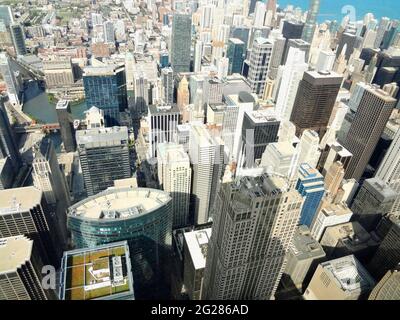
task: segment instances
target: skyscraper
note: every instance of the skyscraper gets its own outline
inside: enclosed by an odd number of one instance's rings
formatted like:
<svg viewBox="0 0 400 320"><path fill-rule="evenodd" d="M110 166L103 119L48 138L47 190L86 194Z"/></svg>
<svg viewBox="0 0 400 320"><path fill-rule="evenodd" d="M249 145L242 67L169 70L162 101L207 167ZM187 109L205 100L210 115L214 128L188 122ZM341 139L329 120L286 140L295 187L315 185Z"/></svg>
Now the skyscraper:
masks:
<svg viewBox="0 0 400 320"><path fill-rule="evenodd" d="M112 21L107 21L103 23L104 32L104 42L107 43L114 43L115 41L115 36L114 25Z"/></svg>
<svg viewBox="0 0 400 320"><path fill-rule="evenodd" d="M397 266L396 268L388 271L376 285L369 296L369 300L400 300L400 266Z"/></svg>
<svg viewBox="0 0 400 320"><path fill-rule="evenodd" d="M0 53L0 72L6 84L7 92L10 102L14 104L20 104L21 87L22 83L18 80L16 71L12 69L12 65L11 65L9 57L4 53Z"/></svg>
<svg viewBox="0 0 400 320"><path fill-rule="evenodd" d="M190 133L189 148L189 154L193 172L192 181L192 191L194 218L194 224L204 224L209 220L213 207L215 195L219 183L219 179L222 173L223 155L223 146L222 141L218 138L213 137L204 125L196 123L192 125Z"/></svg>
<svg viewBox="0 0 400 320"><path fill-rule="evenodd" d="M61 138L66 152L72 152L76 150L75 130L73 124L73 118L71 113L71 109L69 103L69 101L65 100L58 100L56 107L56 111L58 120L60 127Z"/></svg>
<svg viewBox="0 0 400 320"><path fill-rule="evenodd" d="M274 176L263 175L255 177L243 177L234 182L222 184L217 195L213 220L213 232L209 244L206 264L203 295L201 299L269 299L273 298L286 264L285 255L293 238L300 214L303 200L297 191L288 187L284 179Z"/></svg>
<svg viewBox="0 0 400 320"><path fill-rule="evenodd" d="M386 92L375 86L368 85L364 83L359 83L358 86L360 90L358 94L353 98L357 111L351 125L343 144L345 148L349 150L353 155L346 170L345 179L353 178L357 180L360 179L365 169L376 146L394 107L396 106L397 100L395 99Z"/></svg>
<svg viewBox="0 0 400 320"><path fill-rule="evenodd" d="M190 15L180 14L174 14L173 19L172 27L171 44L171 65L175 73L182 72L190 72L190 60L191 38L191 34L192 24Z"/></svg>
<svg viewBox="0 0 400 320"><path fill-rule="evenodd" d="M4 106L4 101L0 98L0 158L2 159L8 157L10 158L13 168L15 173L17 173L22 164L20 155L18 150L17 145L14 139L12 129L10 125L5 105Z"/></svg>
<svg viewBox="0 0 400 320"><path fill-rule="evenodd" d="M149 97L148 79L147 78L144 72L135 72L134 75L134 87L135 99L134 110L132 110L133 115L140 118L140 116L148 113Z"/></svg>
<svg viewBox="0 0 400 320"><path fill-rule="evenodd" d="M309 227L311 227L311 225L317 212L317 210L323 197L325 192L323 176L314 168L313 168L306 163L300 165L299 174L299 178L296 185L296 189L305 199L303 207L301 212L300 223Z"/></svg>
<svg viewBox="0 0 400 320"><path fill-rule="evenodd" d="M321 138L325 134L332 111L343 79L340 75L333 72L326 72L306 71L303 76L303 78L300 82L295 100L290 118L290 119L296 126L296 135L300 135L305 129L311 129L317 132Z"/></svg>
<svg viewBox="0 0 400 320"><path fill-rule="evenodd" d="M128 143L128 131L127 127L113 127L109 128L100 128L84 130L77 130L76 137L80 161L85 185L87 193L90 196L106 189L114 184L114 180L127 178L131 177L130 161Z"/></svg>
<svg viewBox="0 0 400 320"><path fill-rule="evenodd" d="M310 0L310 5L309 10L307 16L306 22L303 29L302 35L302 39L307 42L311 43L312 42L315 30L317 18L319 11L320 4L320 0Z"/></svg>
<svg viewBox="0 0 400 320"><path fill-rule="evenodd" d="M228 74L230 75L234 73L241 73L245 54L246 47L244 43L244 42L239 39L235 38L230 38L228 42L227 56L229 59L229 65Z"/></svg>
<svg viewBox="0 0 400 320"><path fill-rule="evenodd" d="M189 156L184 150L183 144L181 145L170 143L160 143L158 146L158 166L158 176L159 182L163 190L170 193L172 200L173 223L172 224L173 228L185 226L189 224L189 209L190 199L191 177L192 169L191 171Z"/></svg>
<svg viewBox="0 0 400 320"><path fill-rule="evenodd" d="M174 83L173 72L172 68L165 68L161 69L161 78L163 90L163 100L165 104L169 105L173 103L174 87Z"/></svg>
<svg viewBox="0 0 400 320"><path fill-rule="evenodd" d="M248 63L249 63L249 69L247 78L249 82L252 92L257 94L259 96L263 94L265 85L267 78L267 73L273 48L273 42L270 40L262 37L258 37L254 39L254 40Z"/></svg>
<svg viewBox="0 0 400 320"><path fill-rule="evenodd" d="M123 111L128 108L125 70L124 66L110 65L98 67L94 66L87 67L84 69L83 80L87 110L93 106L103 110L104 112L106 124L108 126L118 125L120 120L119 112Z"/></svg>
<svg viewBox="0 0 400 320"><path fill-rule="evenodd" d="M182 113L184 108L189 104L190 99L188 82L186 76L184 76L179 83L179 85L177 91L177 105L181 113Z"/></svg>
<svg viewBox="0 0 400 320"><path fill-rule="evenodd" d="M15 23L10 25L10 31L12 40L16 55L23 55L27 54L27 51L25 43L25 35L23 29L21 25L17 23Z"/></svg>
<svg viewBox="0 0 400 320"><path fill-rule="evenodd" d="M6 5L0 5L0 22L3 22L6 27L13 23L13 15L10 6Z"/></svg>

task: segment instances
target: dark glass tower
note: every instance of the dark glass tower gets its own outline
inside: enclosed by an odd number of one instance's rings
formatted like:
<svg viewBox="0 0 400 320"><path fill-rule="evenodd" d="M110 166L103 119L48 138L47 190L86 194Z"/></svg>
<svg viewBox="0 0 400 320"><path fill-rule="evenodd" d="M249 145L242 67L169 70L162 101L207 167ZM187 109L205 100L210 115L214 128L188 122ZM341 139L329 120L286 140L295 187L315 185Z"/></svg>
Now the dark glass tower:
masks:
<svg viewBox="0 0 400 320"><path fill-rule="evenodd" d="M172 29L171 44L171 65L175 73L184 72L190 72L190 61L191 39L191 16L183 14L175 14L173 17Z"/></svg>
<svg viewBox="0 0 400 320"><path fill-rule="evenodd" d="M245 54L246 47L245 44L242 40L235 38L230 38L228 43L227 58L229 58L229 63L228 74L239 73L241 73Z"/></svg>

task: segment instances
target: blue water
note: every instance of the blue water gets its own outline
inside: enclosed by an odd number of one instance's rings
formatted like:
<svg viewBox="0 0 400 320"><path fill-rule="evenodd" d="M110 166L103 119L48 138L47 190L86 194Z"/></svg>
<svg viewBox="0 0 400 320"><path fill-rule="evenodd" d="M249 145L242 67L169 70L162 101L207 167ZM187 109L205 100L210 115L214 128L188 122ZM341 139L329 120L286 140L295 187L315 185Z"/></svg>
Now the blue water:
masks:
<svg viewBox="0 0 400 320"><path fill-rule="evenodd" d="M382 17L388 17L392 19L400 19L400 0L321 0L320 11L318 21L322 22L326 20L336 20L340 23L342 21L343 17L347 15L347 9L346 13L342 13L342 9L346 6L352 6L354 9L354 13L355 19L360 20L364 17L365 14L370 12L374 14L375 18L379 19ZM308 10L309 6L310 0L276 0L281 8L285 8L289 4L293 5L293 6L302 8L304 10Z"/></svg>

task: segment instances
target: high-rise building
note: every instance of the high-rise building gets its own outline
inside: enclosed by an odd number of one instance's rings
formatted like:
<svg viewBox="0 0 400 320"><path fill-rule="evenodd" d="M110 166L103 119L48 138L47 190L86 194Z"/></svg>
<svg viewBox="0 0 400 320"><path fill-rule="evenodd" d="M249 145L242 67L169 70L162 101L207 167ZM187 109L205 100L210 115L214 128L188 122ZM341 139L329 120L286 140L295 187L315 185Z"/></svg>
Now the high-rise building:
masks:
<svg viewBox="0 0 400 320"><path fill-rule="evenodd" d="M313 221L316 214L321 201L325 192L324 186L324 182L323 177L317 170L306 163L300 164L299 174L299 178L296 185L296 189L305 199L303 207L301 212L300 223L309 227Z"/></svg>
<svg viewBox="0 0 400 320"><path fill-rule="evenodd" d="M317 132L321 138L325 134L332 111L343 79L340 75L333 72L326 72L306 71L303 76L303 78L300 82L290 118L290 119L296 126L296 134L299 135L306 129L311 129Z"/></svg>
<svg viewBox="0 0 400 320"><path fill-rule="evenodd" d="M273 48L273 42L270 40L262 37L258 37L254 39L252 48L248 62L249 66L249 69L247 78L249 82L252 92L256 93L259 96L263 94L265 85L267 78L267 73L269 66L270 61Z"/></svg>
<svg viewBox="0 0 400 320"><path fill-rule="evenodd" d="M285 39L300 39L302 35L304 26L304 23L294 20L283 20L282 34Z"/></svg>
<svg viewBox="0 0 400 320"><path fill-rule="evenodd" d="M295 165L294 169L297 171L291 174L295 176L301 164L306 163L311 167L316 168L321 153L319 150L319 136L315 131L306 129L301 135L299 144L297 145Z"/></svg>
<svg viewBox="0 0 400 320"><path fill-rule="evenodd" d="M14 182L15 173L14 172L11 161L9 157L5 157L7 158L0 159L0 190L11 188Z"/></svg>
<svg viewBox="0 0 400 320"><path fill-rule="evenodd" d="M397 100L387 93L375 86L368 85L360 82L357 86L361 92L354 98L357 111L351 125L343 144L346 149L350 151L353 155L346 170L345 179L353 178L357 180L360 179L367 165L383 131L394 107L396 106Z"/></svg>
<svg viewBox="0 0 400 320"><path fill-rule="evenodd" d="M213 233L209 243L205 274L203 299L215 299L219 300L234 299L269 299L273 298L286 264L285 257L293 238L300 214L303 200L297 191L289 188L285 180L276 176L263 175L255 177L244 177L234 182L222 184L217 195L215 209L217 213L213 218Z"/></svg>
<svg viewBox="0 0 400 320"><path fill-rule="evenodd" d="M268 77L273 80L275 80L276 79L278 74L278 70L281 64L283 54L285 49L286 39L279 33L277 33L274 37L274 46L272 51L270 64L269 66Z"/></svg>
<svg viewBox="0 0 400 320"><path fill-rule="evenodd" d="M341 185L344 176L345 170L343 165L340 161L336 161L331 165L329 169L326 173L324 181L327 194L331 195L332 196L336 195Z"/></svg>
<svg viewBox="0 0 400 320"><path fill-rule="evenodd" d="M380 48L384 39L385 35L389 28L391 21L390 19L386 17L382 17L378 26L377 33L374 44L374 48Z"/></svg>
<svg viewBox="0 0 400 320"><path fill-rule="evenodd" d="M369 296L369 300L400 300L400 289L399 291L400 285L400 266L395 267L397 268L387 271L386 273L382 278L376 285Z"/></svg>
<svg viewBox="0 0 400 320"><path fill-rule="evenodd" d="M294 104L298 88L300 82L303 77L304 72L308 70L308 65L305 61L305 53L298 49L291 49L289 52L287 61L285 65L280 68L280 72L282 73L279 91L276 101L276 107L277 116L284 120L289 120L292 112L293 104Z"/></svg>
<svg viewBox="0 0 400 320"><path fill-rule="evenodd" d="M188 105L189 105L190 99L189 89L188 82L186 76L184 76L179 83L179 85L177 91L177 105L181 113L182 113L184 108Z"/></svg>
<svg viewBox="0 0 400 320"><path fill-rule="evenodd" d="M34 146L33 150L32 173L34 186L42 191L47 204L53 208L56 214L55 219L58 224L58 228L60 232L60 238L64 241L64 245L67 246L68 236L66 226L66 217L65 212L71 202L69 191L66 182L64 174L61 170L59 165L53 143L49 138L44 138Z"/></svg>
<svg viewBox="0 0 400 320"><path fill-rule="evenodd" d="M24 235L33 240L35 245L38 249L39 254L44 264L50 264L58 268L62 252L62 248L59 239L59 231L54 220L54 213L50 211L43 195L42 191L32 186L2 190L0 192L0 238Z"/></svg>
<svg viewBox="0 0 400 320"><path fill-rule="evenodd" d="M7 113L6 108L2 99L0 99L0 159L3 159L9 157L11 161L14 172L17 173L22 164L20 155L17 146L16 142L14 138L12 130Z"/></svg>
<svg viewBox="0 0 400 320"><path fill-rule="evenodd" d="M67 251L64 254L61 262L59 296L61 300L134 300L134 283L132 275L132 267L129 249L127 241L120 241L89 248L84 248ZM86 281L80 281L83 277Z"/></svg>
<svg viewBox="0 0 400 320"><path fill-rule="evenodd" d="M242 71L242 67L245 55L246 49L245 43L241 40L237 38L230 38L228 42L227 57L228 59L229 57L229 65L228 74L230 75L234 73L241 73Z"/></svg>
<svg viewBox="0 0 400 320"><path fill-rule="evenodd" d="M326 255L322 247L317 240L313 238L308 227L301 225L296 230L288 251L286 255L287 264L281 281L289 286L293 285L301 292L305 291L305 286L307 285L316 269L318 264L323 261Z"/></svg>
<svg viewBox="0 0 400 320"><path fill-rule="evenodd" d="M280 141L282 142L269 143L266 147L261 160L260 166L266 168L266 172L270 172L280 174L284 176L289 177L291 170L292 172L293 161L295 154L295 149L291 143L287 141Z"/></svg>
<svg viewBox="0 0 400 320"><path fill-rule="evenodd" d="M344 257L324 262L318 265L317 269L312 278L312 279L303 296L305 300L359 300L368 297L375 284L374 280L362 264L353 255L349 255Z"/></svg>
<svg viewBox="0 0 400 320"><path fill-rule="evenodd" d="M245 111L241 130L242 156L242 160L239 160L239 166L254 167L256 159L261 159L266 147L269 143L278 142L278 134L280 123L280 121L276 118L274 110L265 109L267 110L258 110L249 112Z"/></svg>
<svg viewBox="0 0 400 320"><path fill-rule="evenodd" d="M25 35L23 29L21 25L17 23L14 23L10 25L10 31L12 40L16 55L23 55L27 54L27 51L25 43Z"/></svg>
<svg viewBox="0 0 400 320"><path fill-rule="evenodd" d="M87 110L93 106L103 110L104 112L106 124L108 126L118 125L120 119L119 112L123 111L128 108L126 83L125 68L122 66L115 66L109 65L100 67L92 66L84 68L83 80Z"/></svg>
<svg viewBox="0 0 400 320"><path fill-rule="evenodd" d="M0 72L6 85L7 92L9 100L12 104L20 104L21 88L21 82L19 81L17 76L18 72L13 70L10 61L9 57L4 53L0 53Z"/></svg>
<svg viewBox="0 0 400 320"><path fill-rule="evenodd" d="M302 39L307 42L311 43L313 39L316 26L317 18L319 11L320 4L320 0L310 0L310 7L307 15L306 22L303 29L302 35Z"/></svg>
<svg viewBox="0 0 400 320"><path fill-rule="evenodd" d="M286 44L285 51L282 61L282 65L284 65L287 63L289 52L291 48L300 50L304 52L305 56L305 62L308 62L309 58L310 48L310 43L305 41L301 39L289 39Z"/></svg>
<svg viewBox="0 0 400 320"><path fill-rule="evenodd" d="M190 72L190 59L191 41L191 37L192 23L190 15L176 13L173 17L172 29L171 42L171 66L175 73L184 72Z"/></svg>
<svg viewBox="0 0 400 320"><path fill-rule="evenodd" d="M93 195L113 185L114 180L127 178L131 177L130 159L129 155L128 138L128 131L127 127L113 127L109 128L101 128L82 130L76 131L76 137L80 161L86 190L88 195Z"/></svg>
<svg viewBox="0 0 400 320"><path fill-rule="evenodd" d="M144 72L135 72L134 75L134 87L135 101L134 108L133 112L134 116L140 118L140 116L148 113L149 99L149 89L148 80Z"/></svg>
<svg viewBox="0 0 400 320"><path fill-rule="evenodd" d="M70 58L65 58L65 59L56 57L57 59L43 61L43 71L45 75L46 83L47 88L56 88L64 86L68 87L74 84L74 75L72 63Z"/></svg>
<svg viewBox="0 0 400 320"><path fill-rule="evenodd" d="M375 176L374 178L366 179L362 185L353 202L351 208L357 220L369 231L373 231L381 219L381 218L391 212L395 200L398 196L397 192L384 182Z"/></svg>
<svg viewBox="0 0 400 320"><path fill-rule="evenodd" d="M161 79L163 91L163 100L166 105L169 105L173 103L174 89L174 83L173 72L172 68L168 67L169 68L165 68L161 69Z"/></svg>
<svg viewBox="0 0 400 320"><path fill-rule="evenodd" d="M104 38L104 42L107 43L115 43L115 34L114 25L112 21L107 21L103 23L104 32L103 30Z"/></svg>
<svg viewBox="0 0 400 320"><path fill-rule="evenodd" d="M183 279L187 294L190 300L200 300L203 291L204 273L206 262L208 248L208 244L210 240L212 228L196 230L184 233L184 262Z"/></svg>
<svg viewBox="0 0 400 320"><path fill-rule="evenodd" d="M257 0L255 7L254 13L253 26L257 28L260 28L264 26L264 22L266 11L266 5L264 2L258 1Z"/></svg>
<svg viewBox="0 0 400 320"><path fill-rule="evenodd" d="M158 146L157 158L158 162L157 166L159 183L163 190L170 193L172 200L173 223L172 224L173 228L182 227L189 224L189 209L190 199L191 177L191 170L189 156L184 150L184 146L180 144L168 143L160 143Z"/></svg>
<svg viewBox="0 0 400 320"><path fill-rule="evenodd" d="M191 127L189 145L189 154L192 165L193 174L192 179L192 194L194 213L194 224L206 224L211 216L216 192L218 188L220 177L222 173L223 157L223 142L217 137L213 137L204 125L195 123Z"/></svg>
<svg viewBox="0 0 400 320"><path fill-rule="evenodd" d="M75 131L73 123L73 118L71 113L71 109L68 100L58 100L56 107L56 111L58 120L60 127L61 138L66 152L73 152L76 148Z"/></svg>
<svg viewBox="0 0 400 320"><path fill-rule="evenodd" d="M179 122L180 115L178 107L175 104L171 105L150 105L149 108L148 118L149 128L149 148L148 157L157 157L157 147L159 143L167 143L174 142L176 134L176 129Z"/></svg>
<svg viewBox="0 0 400 320"><path fill-rule="evenodd" d="M56 298L55 292L50 289L44 289L42 284L43 276L42 272L43 263L36 249L34 241L22 235L0 238L0 300L44 300Z"/></svg>
<svg viewBox="0 0 400 320"><path fill-rule="evenodd" d="M171 198L168 193L160 190L146 188L112 187L96 195L89 197L71 206L68 213L68 226L71 231L73 244L78 248L93 248L100 245L124 240L128 241L136 298L156 296L163 280L162 275L167 267L169 252L171 248L172 234L172 213Z"/></svg>
<svg viewBox="0 0 400 320"><path fill-rule="evenodd" d="M4 23L4 24L6 27L13 23L14 18L13 17L12 11L10 6L6 5L0 5L0 22Z"/></svg>

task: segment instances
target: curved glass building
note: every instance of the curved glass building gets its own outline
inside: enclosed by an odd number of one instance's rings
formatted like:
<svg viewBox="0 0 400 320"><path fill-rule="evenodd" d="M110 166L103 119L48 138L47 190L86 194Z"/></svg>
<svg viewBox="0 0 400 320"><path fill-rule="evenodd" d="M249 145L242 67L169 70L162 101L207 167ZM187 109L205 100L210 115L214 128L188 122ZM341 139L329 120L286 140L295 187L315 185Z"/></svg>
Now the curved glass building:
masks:
<svg viewBox="0 0 400 320"><path fill-rule="evenodd" d="M172 204L170 194L161 190L145 188L117 188L113 187L79 202L69 208L68 217L68 227L72 234L72 240L77 248L91 248L99 245L118 241L127 240L130 248L131 259L135 290L139 299L142 291L142 297L148 298L143 287L151 288L154 293L153 286L160 282L161 271L165 271L171 246L172 230Z"/></svg>

